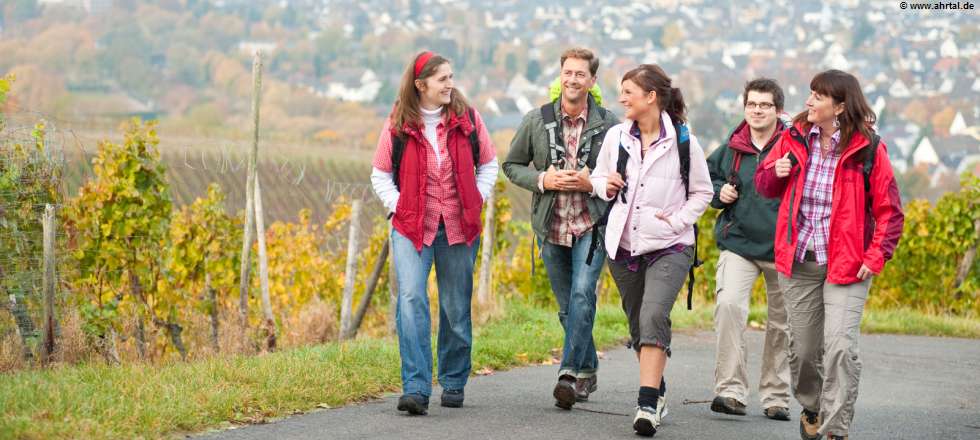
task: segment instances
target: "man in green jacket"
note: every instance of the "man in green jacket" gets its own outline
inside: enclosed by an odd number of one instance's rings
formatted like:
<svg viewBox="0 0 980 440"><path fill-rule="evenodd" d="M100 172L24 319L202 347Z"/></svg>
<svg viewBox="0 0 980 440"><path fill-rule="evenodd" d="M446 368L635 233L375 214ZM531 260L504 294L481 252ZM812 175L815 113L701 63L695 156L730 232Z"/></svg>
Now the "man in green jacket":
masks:
<svg viewBox="0 0 980 440"><path fill-rule="evenodd" d="M614 115L597 104L589 90L595 85L599 61L590 50L576 48L565 51L561 58L561 93L559 98L526 114L512 141L508 155L503 165L504 172L513 183L532 192L532 226L541 248L541 253L559 308L559 319L565 333L562 359L558 381L553 392L558 407L570 410L576 401L585 401L597 387L596 375L598 360L592 334L596 308L596 284L606 256L600 245L590 265L586 264L594 224L602 215L607 204L596 196L589 179L589 172L594 167L606 130L619 122Z"/></svg>
<svg viewBox="0 0 980 440"><path fill-rule="evenodd" d="M778 117L783 108L784 98L782 90L774 80L762 78L747 82L743 93L744 119L732 133L727 144L721 146L708 157L708 165L715 192L711 206L723 210L717 220L714 233L721 252L717 265L715 324L717 339L715 377L715 397L711 406L713 412L745 416L748 391L746 366L747 358L744 336L748 317L750 297L756 280L761 272L766 282L768 312L759 389L764 414L771 419L789 420L789 379L787 315L774 264L774 236L779 200L761 197L756 191L753 181L757 166L763 161L779 138L784 126Z"/></svg>

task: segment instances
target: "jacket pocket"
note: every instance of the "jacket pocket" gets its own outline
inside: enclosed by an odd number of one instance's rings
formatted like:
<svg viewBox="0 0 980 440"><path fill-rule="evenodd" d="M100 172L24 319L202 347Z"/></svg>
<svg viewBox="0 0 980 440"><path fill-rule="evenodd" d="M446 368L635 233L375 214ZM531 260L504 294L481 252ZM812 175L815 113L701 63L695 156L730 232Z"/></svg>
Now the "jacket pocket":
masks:
<svg viewBox="0 0 980 440"><path fill-rule="evenodd" d="M658 218L657 215L665 212L659 208L645 207L641 207L638 209L634 208L633 221L637 228L637 235L644 241L655 242L672 239L678 235L674 232L671 224L666 220Z"/></svg>

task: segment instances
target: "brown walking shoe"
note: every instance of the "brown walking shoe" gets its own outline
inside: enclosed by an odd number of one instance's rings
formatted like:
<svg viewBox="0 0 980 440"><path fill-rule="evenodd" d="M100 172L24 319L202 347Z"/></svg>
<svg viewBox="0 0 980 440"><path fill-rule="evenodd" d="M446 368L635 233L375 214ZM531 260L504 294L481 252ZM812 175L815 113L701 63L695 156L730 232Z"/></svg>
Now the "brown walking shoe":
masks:
<svg viewBox="0 0 980 440"><path fill-rule="evenodd" d="M728 397L716 396L713 400L710 407L711 411L726 414L742 416L746 415L745 405L734 398Z"/></svg>
<svg viewBox="0 0 980 440"><path fill-rule="evenodd" d="M800 432L802 440L819 440L823 437L818 431L821 424L820 417L818 413L807 411L809 410L804 409L801 414L800 419Z"/></svg>
<svg viewBox="0 0 980 440"><path fill-rule="evenodd" d="M597 390L597 376L592 376L587 378L580 378L576 379L575 388L577 402L585 402L589 400L589 395Z"/></svg>
<svg viewBox="0 0 980 440"><path fill-rule="evenodd" d="M567 410L571 410L576 401L576 381L574 377L569 375L563 375L559 377L558 382L554 388L553 395L556 400L555 405L560 408Z"/></svg>

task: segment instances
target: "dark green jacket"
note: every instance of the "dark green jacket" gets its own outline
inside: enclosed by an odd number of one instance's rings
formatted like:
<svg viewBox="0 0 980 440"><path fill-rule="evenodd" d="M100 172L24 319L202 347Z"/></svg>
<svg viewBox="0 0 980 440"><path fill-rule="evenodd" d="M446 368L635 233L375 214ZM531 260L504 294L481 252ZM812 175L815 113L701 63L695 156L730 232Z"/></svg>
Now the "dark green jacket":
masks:
<svg viewBox="0 0 980 440"><path fill-rule="evenodd" d="M540 108L536 108L525 115L511 143L509 152L502 166L504 172L510 181L519 186L532 192L532 227L536 235L543 239L547 237L550 228L556 192L547 190L542 193L538 187L538 175L550 167L550 144ZM619 122L611 111L606 110L604 119L590 94L589 99L587 120L580 139L579 146L591 141L591 150L586 163L590 170L594 168L606 131ZM587 204L590 216L593 222L597 221L605 210L606 202L597 197L588 197ZM553 102L556 118L561 119L560 97ZM560 137L561 126L559 122L558 131Z"/></svg>
<svg viewBox="0 0 980 440"><path fill-rule="evenodd" d="M776 221L780 200L766 198L757 193L754 183L754 177L757 166L765 159L780 136L784 128L781 122L777 121L777 129L761 152L752 145L750 129L744 121L732 132L727 143L720 146L708 157L707 162L714 189L714 195L710 204L714 208L723 210L717 220L714 231L716 241L719 249L728 250L748 259L774 261L774 240ZM740 164L737 176L739 197L731 205L720 202L720 190L731 178L736 151L741 155Z"/></svg>

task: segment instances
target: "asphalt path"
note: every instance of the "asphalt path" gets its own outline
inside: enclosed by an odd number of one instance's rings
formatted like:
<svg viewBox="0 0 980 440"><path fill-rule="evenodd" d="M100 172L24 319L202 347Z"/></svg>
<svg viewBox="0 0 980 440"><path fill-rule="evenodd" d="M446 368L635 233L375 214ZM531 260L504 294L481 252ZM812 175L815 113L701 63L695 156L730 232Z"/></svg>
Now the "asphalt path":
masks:
<svg viewBox="0 0 980 440"><path fill-rule="evenodd" d="M600 363L599 388L587 403L578 403L570 412L554 407L551 392L557 376L557 366L533 366L472 378L467 387L464 407L455 410L438 406L440 389L435 389L428 416L410 417L395 410L397 395L366 403L308 413L265 424L208 433L199 438L221 440L272 439L368 439L391 438L468 440L483 439L583 439L634 438L632 423L638 385L638 364L632 352L620 347L605 353ZM863 371L850 439L980 439L980 340L882 335L863 335L860 340ZM667 366L668 414L655 439L798 439L799 404L791 401L792 422L769 420L762 415L757 393L753 390L745 417L730 416L711 413L708 402L713 396L714 335L709 332L674 332L673 355ZM749 330L747 335L751 387L757 391L763 333Z"/></svg>

